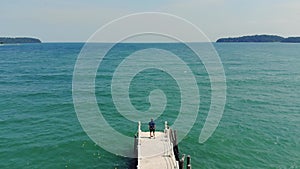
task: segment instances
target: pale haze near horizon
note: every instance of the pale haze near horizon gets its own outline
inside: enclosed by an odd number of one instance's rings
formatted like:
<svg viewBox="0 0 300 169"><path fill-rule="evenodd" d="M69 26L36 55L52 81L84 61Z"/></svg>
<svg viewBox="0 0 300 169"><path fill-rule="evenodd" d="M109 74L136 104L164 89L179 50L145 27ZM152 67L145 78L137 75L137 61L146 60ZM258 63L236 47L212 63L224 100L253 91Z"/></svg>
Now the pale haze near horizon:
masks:
<svg viewBox="0 0 300 169"><path fill-rule="evenodd" d="M0 14L1 29L0 36L9 37L36 37L45 42L84 42L88 40L90 36L102 26L109 22L122 16L139 12L161 12L173 14L183 18L191 22L201 29L212 42L221 37L229 37L245 35L264 34L272 34L286 37L293 36L300 36L300 1L294 0L266 0L262 1L256 0L249 1L243 0L188 0L184 1L174 0L170 0L160 1L156 0L144 2L136 0L130 1L119 1L115 0L109 1L102 1L91 0L85 1L75 0L71 1L51 0L27 0L25 1L16 0L2 1L0 3L1 16Z"/></svg>

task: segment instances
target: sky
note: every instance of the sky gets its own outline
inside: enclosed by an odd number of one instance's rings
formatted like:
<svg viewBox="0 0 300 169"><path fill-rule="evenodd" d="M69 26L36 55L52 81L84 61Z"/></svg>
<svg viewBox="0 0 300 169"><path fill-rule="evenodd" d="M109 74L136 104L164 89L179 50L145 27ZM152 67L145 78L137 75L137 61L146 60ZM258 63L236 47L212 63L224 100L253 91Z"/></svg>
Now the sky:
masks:
<svg viewBox="0 0 300 169"><path fill-rule="evenodd" d="M104 25L109 22L122 16L139 12L160 12L169 13L183 18L189 21L201 29L204 34L208 37L210 41L215 41L221 37L231 37L244 35L265 34L274 34L286 37L291 36L300 36L300 0L153 0L149 1L143 0L111 0L107 1L95 0L0 0L0 9L1 13L0 18L0 36L11 37L36 37L40 39L44 42L84 42L88 40L91 35Z"/></svg>

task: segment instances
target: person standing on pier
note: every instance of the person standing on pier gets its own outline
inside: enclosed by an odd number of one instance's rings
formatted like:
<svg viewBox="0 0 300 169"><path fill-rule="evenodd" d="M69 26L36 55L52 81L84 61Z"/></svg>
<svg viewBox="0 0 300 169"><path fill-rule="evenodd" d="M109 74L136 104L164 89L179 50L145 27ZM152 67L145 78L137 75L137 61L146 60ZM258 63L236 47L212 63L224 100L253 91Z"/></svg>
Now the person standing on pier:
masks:
<svg viewBox="0 0 300 169"><path fill-rule="evenodd" d="M152 118L151 121L149 123L150 137L150 138L153 137L155 138L155 128L156 128L155 123ZM151 134L152 132L153 134L154 135Z"/></svg>

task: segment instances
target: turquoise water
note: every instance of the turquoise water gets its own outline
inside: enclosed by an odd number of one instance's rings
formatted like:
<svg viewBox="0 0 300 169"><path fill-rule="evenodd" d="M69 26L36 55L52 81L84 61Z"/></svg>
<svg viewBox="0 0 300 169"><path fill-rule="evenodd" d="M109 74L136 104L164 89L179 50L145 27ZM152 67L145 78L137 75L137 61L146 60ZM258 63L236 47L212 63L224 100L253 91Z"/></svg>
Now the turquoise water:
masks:
<svg viewBox="0 0 300 169"><path fill-rule="evenodd" d="M192 69L198 82L201 98L199 113L194 126L190 132L179 145L180 153L191 154L193 168L300 168L300 162L300 44L261 43L251 44L214 44L220 56L225 70L227 83L227 97L225 109L222 119L217 129L210 139L203 144L197 142L210 105L210 85L207 73L202 63L195 56L187 54L184 46L177 44L125 44L117 46L107 57L102 66L98 71L96 82L96 95L98 103L107 121L119 132L129 136L133 135L136 130L136 124L123 117L116 111L110 95L110 85L112 74L117 65L129 54L134 51L151 47L169 50L179 55ZM15 45L0 46L0 168L129 168L132 160L112 154L92 142L83 130L77 118L72 99L72 78L75 62L83 44L79 43L48 43L43 44ZM130 97L133 105L139 110L144 111L149 108L149 101L147 97L152 89L161 88L165 93L168 100L165 111L156 121L158 128L163 128L163 123L166 119L171 125L177 117L180 103L178 87L172 78L166 73L153 69L149 69L138 74L133 80L130 87Z"/></svg>

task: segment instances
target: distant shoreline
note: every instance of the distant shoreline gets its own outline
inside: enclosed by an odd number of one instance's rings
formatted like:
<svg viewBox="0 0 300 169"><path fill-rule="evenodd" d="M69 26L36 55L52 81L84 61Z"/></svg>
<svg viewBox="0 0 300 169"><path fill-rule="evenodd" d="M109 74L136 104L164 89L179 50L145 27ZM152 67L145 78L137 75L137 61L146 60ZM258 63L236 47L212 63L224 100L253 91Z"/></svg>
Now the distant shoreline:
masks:
<svg viewBox="0 0 300 169"><path fill-rule="evenodd" d="M0 44L13 44L28 43L42 43L42 41L36 38L26 37L0 37Z"/></svg>
<svg viewBox="0 0 300 169"><path fill-rule="evenodd" d="M289 43L300 43L300 37L291 37L285 38L281 36L273 35L251 35L249 36L233 37L225 38L221 38L216 41L218 43L236 42L271 42Z"/></svg>

